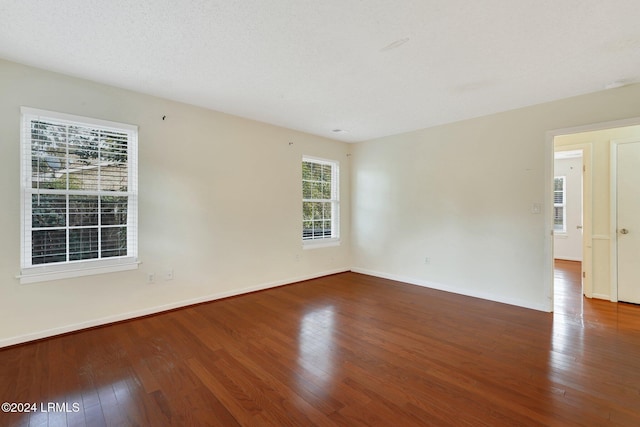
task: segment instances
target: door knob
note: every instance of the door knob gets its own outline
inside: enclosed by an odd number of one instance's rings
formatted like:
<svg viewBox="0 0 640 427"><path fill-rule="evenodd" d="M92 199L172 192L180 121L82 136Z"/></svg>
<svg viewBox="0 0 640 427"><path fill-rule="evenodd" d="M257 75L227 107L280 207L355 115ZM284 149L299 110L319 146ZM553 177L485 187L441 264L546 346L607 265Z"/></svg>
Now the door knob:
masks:
<svg viewBox="0 0 640 427"><path fill-rule="evenodd" d="M629 234L629 230L625 228L621 229L620 228L620 233L623 234Z"/></svg>

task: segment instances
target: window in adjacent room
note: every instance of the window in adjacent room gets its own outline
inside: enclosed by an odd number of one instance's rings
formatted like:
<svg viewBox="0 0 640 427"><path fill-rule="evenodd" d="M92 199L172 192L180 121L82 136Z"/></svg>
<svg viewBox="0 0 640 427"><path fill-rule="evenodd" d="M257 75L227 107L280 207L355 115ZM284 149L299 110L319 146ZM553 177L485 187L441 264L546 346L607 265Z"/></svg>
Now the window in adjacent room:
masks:
<svg viewBox="0 0 640 427"><path fill-rule="evenodd" d="M557 232L562 233L566 232L566 176L558 176L554 178L554 231Z"/></svg>
<svg viewBox="0 0 640 427"><path fill-rule="evenodd" d="M338 244L339 238L339 162L308 157L303 157L302 164L303 215L303 223L302 237L305 247L320 243Z"/></svg>
<svg viewBox="0 0 640 427"><path fill-rule="evenodd" d="M137 127L129 125L23 107L21 136L22 144L21 181L22 190L21 271L21 282L25 283L137 268Z"/></svg>

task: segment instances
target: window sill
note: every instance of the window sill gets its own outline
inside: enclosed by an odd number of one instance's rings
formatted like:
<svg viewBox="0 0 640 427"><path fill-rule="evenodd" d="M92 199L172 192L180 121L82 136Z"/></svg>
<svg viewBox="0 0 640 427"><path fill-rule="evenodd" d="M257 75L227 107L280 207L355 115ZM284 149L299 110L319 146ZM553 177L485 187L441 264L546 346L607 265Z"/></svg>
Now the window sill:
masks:
<svg viewBox="0 0 640 427"><path fill-rule="evenodd" d="M339 238L335 238L331 239L327 239L307 240L303 240L303 249L312 249L330 247L340 246L341 242Z"/></svg>
<svg viewBox="0 0 640 427"><path fill-rule="evenodd" d="M17 276L21 284L26 284L93 275L124 271L138 269L139 262L134 258L118 258L116 259L85 261L63 264L45 265L30 267L22 269L21 274Z"/></svg>

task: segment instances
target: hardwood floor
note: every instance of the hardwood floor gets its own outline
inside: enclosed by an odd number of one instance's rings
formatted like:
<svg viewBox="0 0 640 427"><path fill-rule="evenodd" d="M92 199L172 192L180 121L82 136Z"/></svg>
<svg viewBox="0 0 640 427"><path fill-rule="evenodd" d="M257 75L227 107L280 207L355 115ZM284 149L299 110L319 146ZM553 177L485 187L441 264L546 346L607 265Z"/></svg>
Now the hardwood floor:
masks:
<svg viewBox="0 0 640 427"><path fill-rule="evenodd" d="M463 425L476 426L529 425L640 426L640 306L579 298L579 265L559 261L556 273L556 314L550 314L452 294L353 273L345 273L224 300L0 350L0 402L35 403L38 409L32 413L0 413L1 426L202 425L235 426L354 426Z"/></svg>

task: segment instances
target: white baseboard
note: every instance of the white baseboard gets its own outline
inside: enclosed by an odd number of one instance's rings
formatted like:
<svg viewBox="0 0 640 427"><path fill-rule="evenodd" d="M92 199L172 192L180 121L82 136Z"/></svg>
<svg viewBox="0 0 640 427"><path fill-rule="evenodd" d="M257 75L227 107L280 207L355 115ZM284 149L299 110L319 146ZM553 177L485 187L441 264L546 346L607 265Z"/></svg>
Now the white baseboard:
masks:
<svg viewBox="0 0 640 427"><path fill-rule="evenodd" d="M605 300L610 301L611 301L611 299L610 295L601 294L593 293L592 296L592 298Z"/></svg>
<svg viewBox="0 0 640 427"><path fill-rule="evenodd" d="M355 267L350 270L359 273L401 282L453 293L482 299L521 307L546 312L551 312L552 308L543 304L531 304L530 302L512 298L504 298L503 296L481 292L473 292L466 289L461 289L456 287L404 276L389 274L371 270Z"/></svg>
<svg viewBox="0 0 640 427"><path fill-rule="evenodd" d="M295 277L284 280L270 282L247 287L240 289L213 294L134 311L63 326L49 329L33 333L8 338L0 340L0 348L32 341L81 330L159 313L175 309L235 296L290 284L344 272L351 271L347 268L326 271L313 274Z"/></svg>

